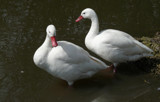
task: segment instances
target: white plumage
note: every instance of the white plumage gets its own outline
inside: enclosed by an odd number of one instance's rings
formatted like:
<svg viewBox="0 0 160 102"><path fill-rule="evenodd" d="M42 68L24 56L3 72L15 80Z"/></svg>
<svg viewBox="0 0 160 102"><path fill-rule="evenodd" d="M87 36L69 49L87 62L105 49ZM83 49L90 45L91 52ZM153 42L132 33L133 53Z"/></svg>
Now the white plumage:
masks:
<svg viewBox="0 0 160 102"><path fill-rule="evenodd" d="M87 8L81 12L81 16L75 21L77 22L84 18L91 19L92 25L91 23L91 27L85 39L85 44L87 48L95 53L104 59L108 61L113 63L115 67L116 67L118 63L129 61L134 61L146 56L150 56L152 55L151 52L154 52L151 49L146 46L135 39L130 35L124 32L118 30L110 29L105 30L101 32L99 32L99 25L98 18L94 10Z"/></svg>
<svg viewBox="0 0 160 102"><path fill-rule="evenodd" d="M82 48L72 43L65 41L58 41L58 45L56 45L56 40L52 41L51 37L55 37L55 35L56 31L54 26L53 25L49 25L47 28L47 34L46 38L44 42L37 50L34 55L33 59L35 64L39 67L43 69L49 73L54 76L62 79L67 81L69 85L72 85L74 82L75 81L79 79L91 77L93 75L97 72L108 67L105 63L98 59L92 56L86 51Z"/></svg>

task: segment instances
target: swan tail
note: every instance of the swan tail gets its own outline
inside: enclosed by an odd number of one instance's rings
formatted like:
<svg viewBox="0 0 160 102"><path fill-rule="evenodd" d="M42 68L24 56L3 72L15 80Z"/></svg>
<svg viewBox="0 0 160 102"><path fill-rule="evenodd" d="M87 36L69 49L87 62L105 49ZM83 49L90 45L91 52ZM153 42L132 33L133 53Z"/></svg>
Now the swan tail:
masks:
<svg viewBox="0 0 160 102"><path fill-rule="evenodd" d="M97 58L96 58L92 56L89 57L95 62L103 66L104 69L108 68L109 66L105 64L105 63Z"/></svg>
<svg viewBox="0 0 160 102"><path fill-rule="evenodd" d="M145 57L152 57L154 55L152 54L146 54L146 53L142 55Z"/></svg>
<svg viewBox="0 0 160 102"><path fill-rule="evenodd" d="M145 51L143 52L151 53L154 51L145 45L136 40L134 42L140 47ZM149 54L149 56L151 55L154 56L152 54ZM148 56L148 55L147 54L147 56Z"/></svg>
<svg viewBox="0 0 160 102"><path fill-rule="evenodd" d="M129 57L129 61L135 61L140 59L144 57L150 57L154 55L152 54L145 53L141 55L136 55Z"/></svg>

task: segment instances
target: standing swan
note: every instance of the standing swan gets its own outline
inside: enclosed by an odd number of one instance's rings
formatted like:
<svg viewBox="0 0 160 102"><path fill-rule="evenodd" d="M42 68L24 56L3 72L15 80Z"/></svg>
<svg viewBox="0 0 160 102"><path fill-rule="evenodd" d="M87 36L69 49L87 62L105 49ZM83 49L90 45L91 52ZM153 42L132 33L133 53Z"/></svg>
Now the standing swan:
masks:
<svg viewBox="0 0 160 102"><path fill-rule="evenodd" d="M76 80L84 78L88 78L95 74L97 72L104 69L108 68L108 67L105 63L98 59L92 56L86 51L82 48L72 43L65 41L59 41L57 42L55 38L56 34L56 30L54 26L55 25L49 25L46 30L47 33L46 38L44 42L36 51L33 58L34 62L36 65L49 73L54 76L62 79L67 81L68 83L68 85L72 85Z"/></svg>
<svg viewBox="0 0 160 102"><path fill-rule="evenodd" d="M110 29L105 30L101 32L99 32L99 25L98 18L95 12L95 11L90 8L86 8L86 9L82 11L80 17L75 21L78 22L84 18L91 19L91 26L89 31L85 39L85 44L87 48L95 53L104 59L108 61L113 63L113 65L111 65L115 68L116 67L118 63L120 63L128 61L134 61L146 56L150 56L152 55L151 52L154 52L151 49L146 46L135 39L130 35L124 32L118 30Z"/></svg>

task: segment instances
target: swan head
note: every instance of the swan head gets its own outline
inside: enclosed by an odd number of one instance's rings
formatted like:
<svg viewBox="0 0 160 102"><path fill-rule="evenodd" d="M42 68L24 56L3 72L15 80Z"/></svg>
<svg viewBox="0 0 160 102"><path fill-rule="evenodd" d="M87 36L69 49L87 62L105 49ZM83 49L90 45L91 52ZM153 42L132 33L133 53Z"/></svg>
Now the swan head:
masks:
<svg viewBox="0 0 160 102"><path fill-rule="evenodd" d="M56 29L54 25L48 25L46 29L46 32L49 38L50 37L51 38L52 46L54 47L58 46L55 36L56 36Z"/></svg>
<svg viewBox="0 0 160 102"><path fill-rule="evenodd" d="M51 24L52 25L48 25L46 29L47 35L50 37L56 36L56 30L55 26Z"/></svg>
<svg viewBox="0 0 160 102"><path fill-rule="evenodd" d="M84 18L84 19L88 18L86 19L91 19L95 17L96 15L95 11L94 10L90 8L88 8L84 9L81 13L81 15L77 18L76 22L78 22Z"/></svg>

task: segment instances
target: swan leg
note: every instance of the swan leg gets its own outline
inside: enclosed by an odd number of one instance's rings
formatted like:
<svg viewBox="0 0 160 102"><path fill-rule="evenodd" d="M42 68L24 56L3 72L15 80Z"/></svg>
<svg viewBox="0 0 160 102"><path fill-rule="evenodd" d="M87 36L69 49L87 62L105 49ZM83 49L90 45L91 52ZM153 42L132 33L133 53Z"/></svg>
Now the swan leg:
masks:
<svg viewBox="0 0 160 102"><path fill-rule="evenodd" d="M117 63L113 63L111 66L113 67L113 73L115 74L117 71L117 66L118 64Z"/></svg>
<svg viewBox="0 0 160 102"><path fill-rule="evenodd" d="M115 67L114 66L113 73L115 74L117 72L117 68Z"/></svg>
<svg viewBox="0 0 160 102"><path fill-rule="evenodd" d="M116 69L113 64L110 66L110 69L114 72L112 73L116 73Z"/></svg>
<svg viewBox="0 0 160 102"><path fill-rule="evenodd" d="M117 63L115 63L110 66L110 67L113 71L114 75L117 71L117 67L116 69L117 66Z"/></svg>

